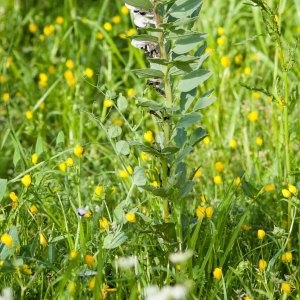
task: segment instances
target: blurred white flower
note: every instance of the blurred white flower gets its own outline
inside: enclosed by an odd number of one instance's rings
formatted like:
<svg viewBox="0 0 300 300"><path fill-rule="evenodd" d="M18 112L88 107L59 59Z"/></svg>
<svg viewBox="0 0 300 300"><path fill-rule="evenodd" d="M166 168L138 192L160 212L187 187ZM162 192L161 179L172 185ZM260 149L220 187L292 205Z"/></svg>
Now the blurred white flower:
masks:
<svg viewBox="0 0 300 300"><path fill-rule="evenodd" d="M154 42L142 40L138 40L134 39L131 42L131 44L135 47L145 51L145 53L148 57L155 58L159 57L159 55L158 44Z"/></svg>
<svg viewBox="0 0 300 300"><path fill-rule="evenodd" d="M160 289L156 286L150 286L145 288L144 292L145 300L167 300L171 299L176 300L182 300L186 298L188 293L187 292L187 288L183 285L175 285L173 286L165 286Z"/></svg>
<svg viewBox="0 0 300 300"><path fill-rule="evenodd" d="M13 290L11 288L7 287L5 288L4 289L3 287L2 292L0 296L0 300L13 300Z"/></svg>
<svg viewBox="0 0 300 300"><path fill-rule="evenodd" d="M138 261L136 256L134 254L133 256L123 257L118 258L115 262L117 267L121 269L122 269L126 270L135 267L133 268L137 269L137 265Z"/></svg>
<svg viewBox="0 0 300 300"><path fill-rule="evenodd" d="M182 252L172 253L169 255L169 259L172 263L176 264L180 264L186 261L192 257L193 255L193 251L189 249L185 252Z"/></svg>

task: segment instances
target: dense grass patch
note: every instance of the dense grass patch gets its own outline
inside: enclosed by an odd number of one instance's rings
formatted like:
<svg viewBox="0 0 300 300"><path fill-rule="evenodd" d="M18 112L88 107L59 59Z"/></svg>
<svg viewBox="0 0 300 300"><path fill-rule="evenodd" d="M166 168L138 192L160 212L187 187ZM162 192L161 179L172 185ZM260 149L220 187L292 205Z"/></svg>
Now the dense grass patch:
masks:
<svg viewBox="0 0 300 300"><path fill-rule="evenodd" d="M211 55L202 65L213 74L197 91L200 95L214 88L215 102L201 112L204 116L199 123L209 134L194 147L185 160L187 167L186 175L194 184L190 194L179 193L170 200L167 195L160 197L164 181L161 177L162 166L158 157L144 150L148 147L158 149L161 127L154 112L140 107L141 99L150 99L158 103L163 97L131 70L147 68L148 62L143 53L132 46L130 38L138 33L122 1L68 1L0 1L0 230L0 289L11 287L16 299L151 299L151 292L159 300L169 293L176 299L300 299L299 256L300 251L299 180L300 147L299 104L299 9L297 1L267 1L272 11L262 10L252 4L234 0L204 1L200 15L194 26L194 30L207 33L205 51ZM166 205L169 201L170 217L165 219ZM148 190L141 188L144 178L148 185ZM138 143L144 147L134 147Z"/></svg>

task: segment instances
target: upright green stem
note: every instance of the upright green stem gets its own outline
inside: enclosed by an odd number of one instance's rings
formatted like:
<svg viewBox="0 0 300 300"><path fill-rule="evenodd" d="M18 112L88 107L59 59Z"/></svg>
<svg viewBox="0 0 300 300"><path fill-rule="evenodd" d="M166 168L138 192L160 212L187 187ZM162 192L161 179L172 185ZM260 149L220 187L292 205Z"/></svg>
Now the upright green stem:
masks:
<svg viewBox="0 0 300 300"><path fill-rule="evenodd" d="M164 74L163 82L166 100L166 104L167 108L171 108L173 104L173 97L171 85L169 78L168 71L168 66L163 66L162 71ZM165 47L164 34L160 31L158 34L158 41L160 54L160 58L164 60L168 61L167 53ZM163 186L166 187L168 183L169 171L168 162L167 158L162 158L162 168L161 177ZM166 148L169 144L170 140L170 132L171 130L169 118L165 118L167 119L163 121L164 145ZM164 222L170 222L170 216L169 199L165 197L163 206L164 212ZM161 17L156 11L156 7L154 10L156 19L157 27L159 27L162 22Z"/></svg>

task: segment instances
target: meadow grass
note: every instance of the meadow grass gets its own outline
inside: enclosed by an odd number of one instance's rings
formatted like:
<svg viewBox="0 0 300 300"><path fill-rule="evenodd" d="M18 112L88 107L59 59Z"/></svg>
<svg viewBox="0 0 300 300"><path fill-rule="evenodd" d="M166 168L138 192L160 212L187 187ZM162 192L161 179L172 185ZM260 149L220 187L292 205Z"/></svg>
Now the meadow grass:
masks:
<svg viewBox="0 0 300 300"><path fill-rule="evenodd" d="M159 98L132 70L147 67L147 61L142 52L131 46L129 37L137 34L123 1L69 1L0 1L0 142L0 237L0 290L10 286L16 299L143 299L147 290L159 288L170 293L188 290L187 299L300 299L300 284L299 255L300 251L299 176L299 72L299 6L296 1L267 1L276 14L269 14L247 3L235 0L204 1L200 16L196 23L197 30L207 33L207 53L211 54L204 67L214 74L200 89L204 92L213 88L217 101L204 110L201 123L209 134L186 159L195 183L191 194L171 205L169 220L164 220L165 209L162 199L138 187L135 167L143 167L150 186L157 187L160 183L160 166L156 158L123 142L135 140L151 146L159 129L154 116L137 105L137 99L151 97L155 100ZM271 30L272 21L282 30L279 41ZM162 292L156 299L165 299Z"/></svg>

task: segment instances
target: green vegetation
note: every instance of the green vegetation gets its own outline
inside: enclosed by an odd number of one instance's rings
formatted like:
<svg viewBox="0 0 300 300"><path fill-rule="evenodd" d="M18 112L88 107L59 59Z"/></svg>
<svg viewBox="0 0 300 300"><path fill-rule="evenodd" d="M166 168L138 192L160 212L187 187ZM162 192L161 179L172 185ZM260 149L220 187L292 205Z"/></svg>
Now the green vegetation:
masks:
<svg viewBox="0 0 300 300"><path fill-rule="evenodd" d="M128 9L122 1L37 1L0 1L0 293L5 294L10 287L17 299L300 299L300 203L299 199L300 175L299 70L299 22L300 8L297 0L205 1L199 14L200 1L186 0L160 0L155 2L150 28L136 29ZM128 4L153 11L151 1L128 0ZM131 45L132 38L135 44L152 41L150 55Z"/></svg>

